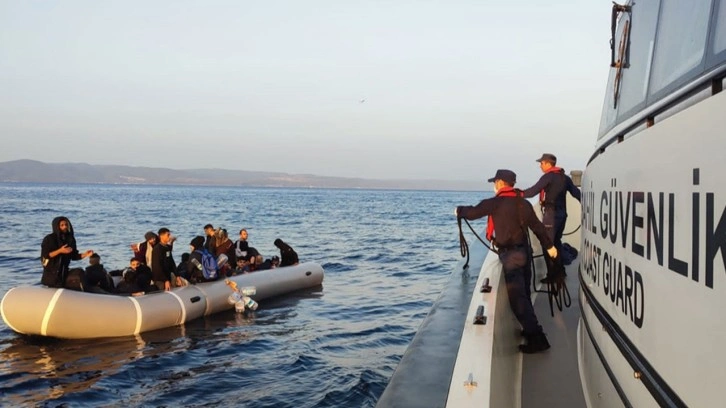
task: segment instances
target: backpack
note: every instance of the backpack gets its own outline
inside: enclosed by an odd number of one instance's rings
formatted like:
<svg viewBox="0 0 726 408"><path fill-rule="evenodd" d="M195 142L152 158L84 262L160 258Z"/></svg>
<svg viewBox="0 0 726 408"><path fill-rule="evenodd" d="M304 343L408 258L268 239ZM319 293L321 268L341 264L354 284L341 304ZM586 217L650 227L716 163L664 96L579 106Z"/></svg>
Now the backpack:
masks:
<svg viewBox="0 0 726 408"><path fill-rule="evenodd" d="M197 250L193 251L201 254L201 258L202 274L205 279L216 279L218 275L218 267L217 262L213 255L205 249L201 251Z"/></svg>

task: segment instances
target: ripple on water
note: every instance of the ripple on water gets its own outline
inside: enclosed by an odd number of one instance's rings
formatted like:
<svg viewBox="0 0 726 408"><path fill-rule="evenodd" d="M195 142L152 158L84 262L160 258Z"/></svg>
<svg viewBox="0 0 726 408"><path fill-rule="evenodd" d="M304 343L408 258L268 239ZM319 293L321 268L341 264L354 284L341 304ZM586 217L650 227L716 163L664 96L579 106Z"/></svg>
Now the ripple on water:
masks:
<svg viewBox="0 0 726 408"><path fill-rule="evenodd" d="M25 185L0 183L0 205L5 228L0 230L0 296L17 285L37 284L40 278L39 247L55 216L64 214L72 220L79 248L97 250L108 270L125 268L131 255L129 244L142 240L145 232L167 226L180 240L174 250L175 259L188 248L186 244L208 223L226 228L235 239L240 228L248 229L250 244L266 256L279 253L272 243L278 237L293 245L302 260L323 264L326 274L322 287L262 301L257 312L241 316L231 311L208 316L180 326L131 337L88 341L62 341L19 336L0 323L0 381L3 385L3 401L9 405L48 406L234 406L257 407L373 407L406 348L458 261L458 228L450 210L457 205L477 203L482 197L480 193L286 189L253 189L214 187L67 185ZM83 268L87 261L73 263Z"/></svg>

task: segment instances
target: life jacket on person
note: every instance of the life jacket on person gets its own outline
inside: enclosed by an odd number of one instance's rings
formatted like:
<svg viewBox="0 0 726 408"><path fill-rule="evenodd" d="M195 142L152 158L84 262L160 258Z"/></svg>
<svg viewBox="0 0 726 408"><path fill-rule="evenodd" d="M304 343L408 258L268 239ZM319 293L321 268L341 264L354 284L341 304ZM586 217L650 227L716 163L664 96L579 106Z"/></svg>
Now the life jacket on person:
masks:
<svg viewBox="0 0 726 408"><path fill-rule="evenodd" d="M499 189L494 197L523 197L523 194L521 190L506 186ZM494 234L495 230L493 217L490 215L487 220L487 225L486 236L487 240L494 242Z"/></svg>

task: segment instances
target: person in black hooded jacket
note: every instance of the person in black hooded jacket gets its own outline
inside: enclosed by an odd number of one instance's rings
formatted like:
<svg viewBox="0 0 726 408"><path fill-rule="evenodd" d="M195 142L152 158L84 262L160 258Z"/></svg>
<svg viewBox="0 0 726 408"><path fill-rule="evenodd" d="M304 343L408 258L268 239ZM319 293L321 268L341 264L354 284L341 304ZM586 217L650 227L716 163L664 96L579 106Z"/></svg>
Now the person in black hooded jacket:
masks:
<svg viewBox="0 0 726 408"><path fill-rule="evenodd" d="M274 242L275 246L280 249L281 258L280 267L291 266L299 263L298 255L293 249L292 247L278 238Z"/></svg>
<svg viewBox="0 0 726 408"><path fill-rule="evenodd" d="M52 233L45 236L41 245L41 259L43 266L43 274L41 279L41 283L47 286L60 288L65 286L65 281L68 274L70 262L73 260L78 260L83 259L93 254L93 250L88 250L81 254L77 248L73 229L71 223L68 218L61 216L53 219L52 224Z"/></svg>

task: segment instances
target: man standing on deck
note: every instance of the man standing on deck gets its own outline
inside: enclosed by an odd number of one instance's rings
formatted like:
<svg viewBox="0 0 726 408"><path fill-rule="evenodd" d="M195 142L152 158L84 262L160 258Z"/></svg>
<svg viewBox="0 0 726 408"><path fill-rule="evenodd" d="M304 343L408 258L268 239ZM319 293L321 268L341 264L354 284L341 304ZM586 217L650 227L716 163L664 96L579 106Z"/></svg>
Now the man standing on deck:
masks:
<svg viewBox="0 0 726 408"><path fill-rule="evenodd" d="M527 289L529 285L527 277L531 274L529 258L530 250L527 239L527 228L532 230L552 258L557 257L557 251L543 224L538 220L531 204L521 196L521 192L512 188L516 182L516 174L510 170L500 169L488 181L494 183L495 197L483 200L477 206L458 206L455 211L456 217L471 220L489 216L487 228L487 236L496 246L503 270L510 306L523 328L522 332L527 341L527 345L519 345L520 350L525 353L534 353L547 350L550 345L537 320Z"/></svg>
<svg viewBox="0 0 726 408"><path fill-rule="evenodd" d="M567 191L580 202L581 196L580 191L574 184L571 178L565 174L564 170L556 166L557 158L553 154L545 153L536 161L540 163L540 168L544 174L536 184L527 189L523 190L524 197L529 198L539 194L539 199L543 214L543 222L550 238L553 242L565 265L570 264L572 260L567 257L562 245L562 238L567 217L566 200Z"/></svg>

